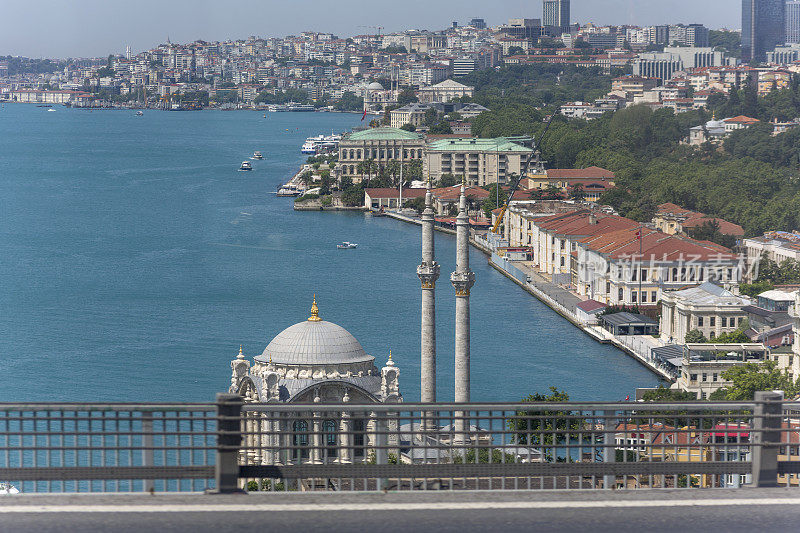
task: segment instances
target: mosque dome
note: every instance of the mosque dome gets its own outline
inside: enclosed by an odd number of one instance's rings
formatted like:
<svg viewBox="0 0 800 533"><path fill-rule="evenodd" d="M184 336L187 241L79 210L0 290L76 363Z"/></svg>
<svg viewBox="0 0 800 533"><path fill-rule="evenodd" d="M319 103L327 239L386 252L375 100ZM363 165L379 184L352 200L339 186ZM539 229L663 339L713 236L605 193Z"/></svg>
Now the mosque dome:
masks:
<svg viewBox="0 0 800 533"><path fill-rule="evenodd" d="M372 91L382 91L386 89L377 81L371 83L367 86L367 90Z"/></svg>
<svg viewBox="0 0 800 533"><path fill-rule="evenodd" d="M256 357L257 361L266 363L270 361L276 364L291 365L329 365L371 362L375 359L367 354L356 338L341 326L319 319L316 302L314 300L311 317L305 321L296 324L287 328L273 338L260 356Z"/></svg>

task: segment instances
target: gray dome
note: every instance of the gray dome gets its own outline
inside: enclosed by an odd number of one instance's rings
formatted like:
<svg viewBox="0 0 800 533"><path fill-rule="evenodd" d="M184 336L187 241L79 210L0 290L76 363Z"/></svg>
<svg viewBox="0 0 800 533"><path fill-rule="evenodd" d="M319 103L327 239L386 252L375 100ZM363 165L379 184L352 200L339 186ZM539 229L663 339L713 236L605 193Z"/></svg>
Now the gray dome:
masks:
<svg viewBox="0 0 800 533"><path fill-rule="evenodd" d="M367 86L367 90L374 91L382 91L386 89L378 82L376 81L371 83Z"/></svg>
<svg viewBox="0 0 800 533"><path fill-rule="evenodd" d="M291 365L323 365L371 362L374 358L368 355L355 337L342 327L330 322L319 320L308 320L289 327L277 335L268 345L261 355L256 357L257 361L267 363L270 359L273 363Z"/></svg>

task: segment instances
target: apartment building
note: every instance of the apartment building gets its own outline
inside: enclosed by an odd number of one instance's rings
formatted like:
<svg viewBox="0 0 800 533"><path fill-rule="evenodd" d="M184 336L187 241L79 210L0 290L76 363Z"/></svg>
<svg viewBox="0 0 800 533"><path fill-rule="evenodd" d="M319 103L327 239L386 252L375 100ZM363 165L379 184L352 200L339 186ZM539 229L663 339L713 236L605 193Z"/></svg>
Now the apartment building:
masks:
<svg viewBox="0 0 800 533"><path fill-rule="evenodd" d="M509 174L521 174L524 162L531 150L506 138L482 139L478 138L462 139L449 138L436 140L428 144L424 160L424 174L434 180L438 180L442 174L451 174L465 177L468 185L481 187L495 183L508 183Z"/></svg>

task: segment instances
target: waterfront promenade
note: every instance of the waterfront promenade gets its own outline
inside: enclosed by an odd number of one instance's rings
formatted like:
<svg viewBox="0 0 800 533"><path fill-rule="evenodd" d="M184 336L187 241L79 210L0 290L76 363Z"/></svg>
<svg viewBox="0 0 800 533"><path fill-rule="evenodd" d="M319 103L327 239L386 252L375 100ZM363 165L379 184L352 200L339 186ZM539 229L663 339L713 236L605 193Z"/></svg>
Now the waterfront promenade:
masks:
<svg viewBox="0 0 800 533"><path fill-rule="evenodd" d="M530 261L508 261L496 255L485 236L472 234L470 238L471 244L488 256L489 265L504 274L515 283L555 311L568 321L598 342L604 344L610 344L632 357L662 379L669 381L675 381L675 375L653 355L652 349L665 345L662 341L651 336L616 336L601 327L581 322L576 313L576 306L583 300L571 292L547 279L538 272ZM419 225L421 222L418 218L391 211L386 213L388 217L405 222ZM448 233L455 233L447 228L437 227L437 230Z"/></svg>

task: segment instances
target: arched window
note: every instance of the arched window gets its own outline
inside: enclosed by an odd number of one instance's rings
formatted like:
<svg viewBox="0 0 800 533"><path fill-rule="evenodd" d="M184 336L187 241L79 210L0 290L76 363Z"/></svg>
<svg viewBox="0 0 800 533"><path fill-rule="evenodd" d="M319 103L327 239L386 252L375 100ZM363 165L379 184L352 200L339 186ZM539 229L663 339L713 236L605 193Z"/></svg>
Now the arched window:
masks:
<svg viewBox="0 0 800 533"><path fill-rule="evenodd" d="M354 419L352 428L353 428L353 450L355 458L365 458L365 438L366 424L364 419Z"/></svg>
<svg viewBox="0 0 800 533"><path fill-rule="evenodd" d="M306 420L297 420L293 422L292 447L292 455L295 460L308 458L308 445L309 441L308 424Z"/></svg>
<svg viewBox="0 0 800 533"><path fill-rule="evenodd" d="M361 159L361 149L359 149L356 151L357 157L357 159Z"/></svg>
<svg viewBox="0 0 800 533"><path fill-rule="evenodd" d="M337 423L333 420L325 420L322 425L323 439L323 444L326 456L330 458L336 458L337 454L336 448L337 444Z"/></svg>

